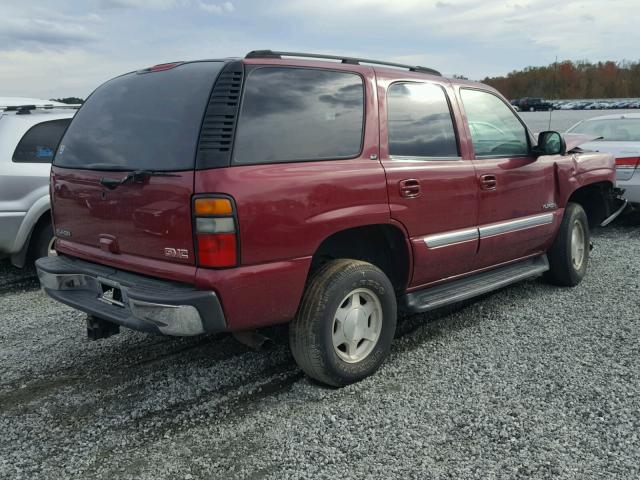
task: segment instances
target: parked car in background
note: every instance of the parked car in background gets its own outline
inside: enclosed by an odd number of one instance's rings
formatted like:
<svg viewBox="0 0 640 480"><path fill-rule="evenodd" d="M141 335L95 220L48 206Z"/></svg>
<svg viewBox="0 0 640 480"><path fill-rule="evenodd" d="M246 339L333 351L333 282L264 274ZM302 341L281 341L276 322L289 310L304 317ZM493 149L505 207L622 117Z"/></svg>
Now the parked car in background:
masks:
<svg viewBox="0 0 640 480"><path fill-rule="evenodd" d="M77 107L40 99L2 97L0 101L0 257L10 257L13 264L19 267L24 266L30 256L33 259L47 255L53 242L53 233L51 223L49 192L49 178L51 161L60 139L74 114Z"/></svg>
<svg viewBox="0 0 640 480"><path fill-rule="evenodd" d="M520 100L519 106L521 111L547 111L553 109L553 105L549 102L540 98L531 98L527 97Z"/></svg>
<svg viewBox="0 0 640 480"><path fill-rule="evenodd" d="M351 58L258 50L242 58L163 64L122 75L100 86L77 113L59 145L52 168L51 184L57 255L37 260L38 275L47 294L88 314L88 332L93 339L116 334L120 326L167 335L192 335L224 331L256 337L255 329L289 322L289 342L296 362L310 376L333 387L352 383L374 373L388 354L396 327L397 312L426 312L541 274L553 285L576 286L587 272L590 229L617 214L614 195L615 167L611 154L569 152L559 132L542 132L536 139L498 91L480 83L445 78L433 69Z"/></svg>
<svg viewBox="0 0 640 480"><path fill-rule="evenodd" d="M616 163L616 175L617 185L625 190L625 198L636 207L640 206L640 113L629 113L627 114L616 114L601 116L582 121L571 127L567 133L583 134L599 138L591 142L581 145L581 149L610 153L614 155Z"/></svg>

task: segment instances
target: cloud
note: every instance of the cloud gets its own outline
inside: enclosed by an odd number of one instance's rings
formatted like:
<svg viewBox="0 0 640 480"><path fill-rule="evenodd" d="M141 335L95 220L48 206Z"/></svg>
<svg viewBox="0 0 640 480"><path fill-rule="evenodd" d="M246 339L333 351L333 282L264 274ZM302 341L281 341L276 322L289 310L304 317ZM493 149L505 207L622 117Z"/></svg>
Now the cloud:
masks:
<svg viewBox="0 0 640 480"><path fill-rule="evenodd" d="M93 14L80 17L71 17L63 15L57 15L45 17L35 16L29 18L13 16L3 16L0 20L0 51L5 50L23 49L32 50L43 50L70 47L96 41L98 36L90 29L90 25L101 21L99 16Z"/></svg>
<svg viewBox="0 0 640 480"><path fill-rule="evenodd" d="M249 50L262 48L356 56L433 67L447 74L461 74L474 79L503 74L532 65L547 65L556 59L637 60L634 45L640 44L640 30L635 25L640 13L639 0L506 0L397 0L150 0L67 0L60 2L45 0L3 0L0 18L0 55L2 92L47 98L74 95L85 96L100 83L118 74L158 63L180 60L242 56Z"/></svg>
<svg viewBox="0 0 640 480"><path fill-rule="evenodd" d="M98 7L104 9L128 9L165 10L194 6L205 12L217 14L228 13L234 11L234 5L229 1L218 3L214 3L204 0L98 0Z"/></svg>
<svg viewBox="0 0 640 480"><path fill-rule="evenodd" d="M32 96L38 98L56 98L67 96L77 96L86 97L94 88L115 75L132 70L131 66L122 65L107 61L97 61L94 55L76 48L71 48L63 51L0 51L0 64L2 64L2 94L10 96Z"/></svg>
<svg viewBox="0 0 640 480"><path fill-rule="evenodd" d="M107 9L117 9L138 8L160 10L166 10L180 6L184 6L187 2L184 0L99 0L98 4L100 8Z"/></svg>
<svg viewBox="0 0 640 480"><path fill-rule="evenodd" d="M198 0L197 3L200 9L209 13L221 14L224 13L229 13L234 11L234 6L231 2L227 1L223 3L219 4L215 4L209 3L203 0Z"/></svg>

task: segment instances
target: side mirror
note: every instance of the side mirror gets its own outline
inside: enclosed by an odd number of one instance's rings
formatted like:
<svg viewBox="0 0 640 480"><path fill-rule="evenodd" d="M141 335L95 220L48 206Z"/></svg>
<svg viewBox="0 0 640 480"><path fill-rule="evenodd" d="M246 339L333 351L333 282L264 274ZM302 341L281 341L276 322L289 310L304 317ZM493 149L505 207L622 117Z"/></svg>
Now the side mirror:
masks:
<svg viewBox="0 0 640 480"><path fill-rule="evenodd" d="M537 147L535 149L536 154L541 155L564 155L566 152L566 142L560 133L556 131L544 131L539 134Z"/></svg>

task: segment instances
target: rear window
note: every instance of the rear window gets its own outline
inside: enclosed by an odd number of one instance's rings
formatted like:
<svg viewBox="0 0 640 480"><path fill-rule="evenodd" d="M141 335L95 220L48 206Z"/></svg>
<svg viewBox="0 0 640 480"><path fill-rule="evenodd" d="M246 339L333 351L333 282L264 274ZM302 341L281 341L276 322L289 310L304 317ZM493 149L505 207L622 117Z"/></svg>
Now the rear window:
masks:
<svg viewBox="0 0 640 480"><path fill-rule="evenodd" d="M20 140L13 154L12 161L18 163L50 163L60 140L71 119L67 119L54 120L40 123L30 128Z"/></svg>
<svg viewBox="0 0 640 480"><path fill-rule="evenodd" d="M569 130L570 133L583 134L604 137L600 140L609 141L632 141L636 142L640 141L640 118L631 118L619 119L593 120L584 121Z"/></svg>
<svg viewBox="0 0 640 480"><path fill-rule="evenodd" d="M61 167L102 170L122 170L145 169L161 171L189 170L194 168L196 148L204 113L214 81L224 64L220 62L193 62L164 71L145 73L131 73L112 79L97 89L78 112L60 143L54 164Z"/></svg>
<svg viewBox="0 0 640 480"><path fill-rule="evenodd" d="M347 158L356 156L361 152L364 110L364 90L362 78L357 74L316 69L272 67L263 67L252 71L247 78L233 154L233 163L238 164L268 163Z"/></svg>

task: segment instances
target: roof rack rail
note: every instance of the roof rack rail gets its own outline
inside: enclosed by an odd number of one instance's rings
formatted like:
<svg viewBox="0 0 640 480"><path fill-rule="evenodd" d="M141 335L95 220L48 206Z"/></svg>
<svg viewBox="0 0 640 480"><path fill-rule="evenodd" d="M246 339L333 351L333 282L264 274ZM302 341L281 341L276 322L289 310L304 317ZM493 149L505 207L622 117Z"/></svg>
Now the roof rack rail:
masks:
<svg viewBox="0 0 640 480"><path fill-rule="evenodd" d="M4 106L0 105L0 111L15 111L19 113L26 113L32 110L40 110L63 109L77 109L81 107L81 104L70 104L60 105L46 104L40 105L27 104L23 105L12 105Z"/></svg>
<svg viewBox="0 0 640 480"><path fill-rule="evenodd" d="M249 59L262 58L281 58L284 56L289 57L312 58L338 60L345 64L351 64L358 65L363 63L368 64L388 66L399 68L404 68L414 72L418 72L441 76L439 71L427 67L406 65L404 64L367 59L332 55L293 52L289 52L266 50L255 50L248 53L245 58Z"/></svg>

